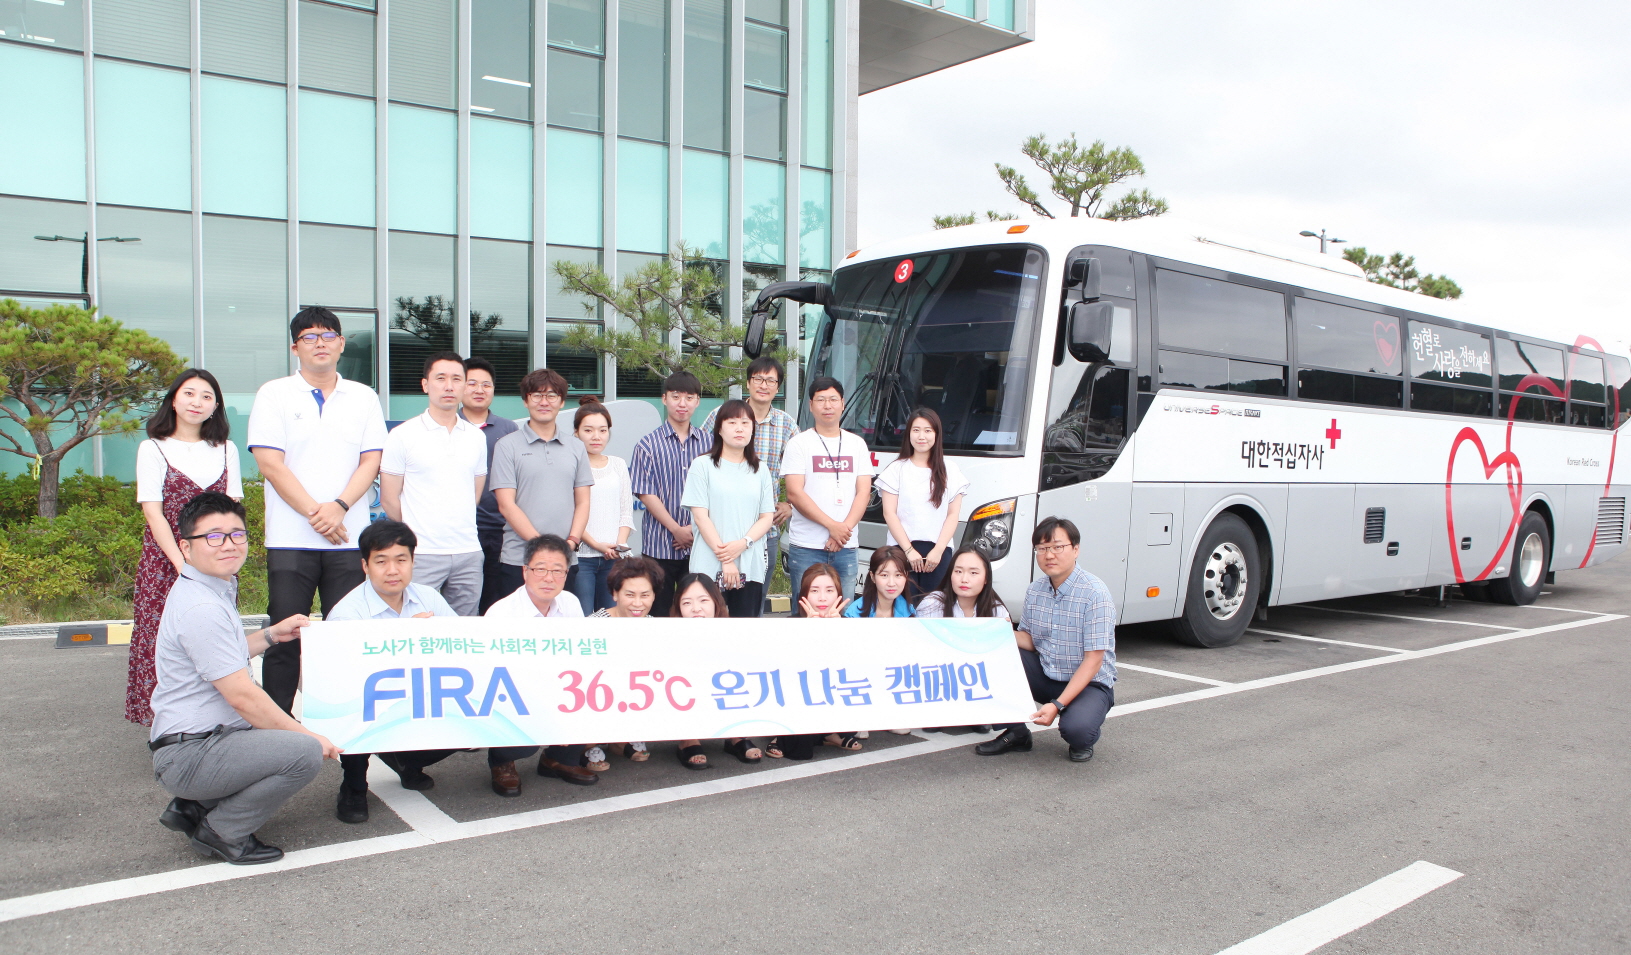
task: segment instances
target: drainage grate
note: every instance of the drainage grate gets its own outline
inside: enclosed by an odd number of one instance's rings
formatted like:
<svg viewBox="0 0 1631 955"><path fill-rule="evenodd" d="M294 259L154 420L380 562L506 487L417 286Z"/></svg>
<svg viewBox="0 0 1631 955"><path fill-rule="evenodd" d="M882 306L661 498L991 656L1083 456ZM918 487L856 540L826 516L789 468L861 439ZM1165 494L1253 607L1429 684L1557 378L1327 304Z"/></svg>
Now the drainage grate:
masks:
<svg viewBox="0 0 1631 955"><path fill-rule="evenodd" d="M1596 530L1596 543L1600 545L1613 544L1620 544L1624 542L1626 501L1624 497L1605 497L1599 499L1599 503Z"/></svg>
<svg viewBox="0 0 1631 955"><path fill-rule="evenodd" d="M1367 509L1365 515L1364 544L1381 543L1385 535L1385 508L1376 507Z"/></svg>

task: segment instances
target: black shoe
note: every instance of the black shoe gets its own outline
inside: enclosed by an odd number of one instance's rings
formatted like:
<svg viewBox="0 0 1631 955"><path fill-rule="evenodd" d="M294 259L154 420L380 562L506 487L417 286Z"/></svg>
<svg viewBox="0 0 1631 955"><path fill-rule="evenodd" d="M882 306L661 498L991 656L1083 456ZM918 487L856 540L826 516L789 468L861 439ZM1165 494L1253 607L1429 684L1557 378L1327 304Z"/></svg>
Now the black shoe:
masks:
<svg viewBox="0 0 1631 955"><path fill-rule="evenodd" d="M369 817L367 790L355 790L342 784L337 801L336 816L343 823L358 824L367 822Z"/></svg>
<svg viewBox="0 0 1631 955"><path fill-rule="evenodd" d="M197 801L176 797L160 814L159 821L168 829L191 836L207 814L206 808Z"/></svg>
<svg viewBox="0 0 1631 955"><path fill-rule="evenodd" d="M404 765L397 753L383 753L376 756L397 774L404 789L415 791L423 791L432 789L435 780L418 767L409 767Z"/></svg>
<svg viewBox="0 0 1631 955"><path fill-rule="evenodd" d="M1022 727L1009 729L994 739L976 745L975 752L980 755L997 755L1012 751L1030 751L1033 745L1031 732Z"/></svg>
<svg viewBox="0 0 1631 955"><path fill-rule="evenodd" d="M1071 746L1069 757L1071 761L1078 762L1085 762L1091 760L1094 755L1094 748L1090 746L1079 748Z"/></svg>
<svg viewBox="0 0 1631 955"><path fill-rule="evenodd" d="M189 837L192 847L206 857L213 856L235 865L254 865L278 861L284 854L280 848L261 843L253 833L235 845L228 844L203 821L198 824L195 830Z"/></svg>
<svg viewBox="0 0 1631 955"><path fill-rule="evenodd" d="M977 725L971 725L967 728L973 732L979 734L989 733L993 730L993 726L990 724L979 724Z"/></svg>

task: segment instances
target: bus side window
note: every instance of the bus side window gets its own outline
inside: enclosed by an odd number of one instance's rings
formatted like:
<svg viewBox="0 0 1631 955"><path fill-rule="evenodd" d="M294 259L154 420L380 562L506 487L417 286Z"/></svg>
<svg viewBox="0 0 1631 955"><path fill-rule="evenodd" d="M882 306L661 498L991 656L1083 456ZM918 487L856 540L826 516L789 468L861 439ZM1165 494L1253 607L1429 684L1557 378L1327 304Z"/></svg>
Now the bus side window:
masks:
<svg viewBox="0 0 1631 955"><path fill-rule="evenodd" d="M1608 373L1611 386L1614 390L1610 397L1611 411L1615 412L1615 417L1610 426L1616 428L1631 417L1631 361L1621 357L1609 357L1608 362Z"/></svg>
<svg viewBox="0 0 1631 955"><path fill-rule="evenodd" d="M1127 407L1131 381L1131 370L1104 364L1088 365L1068 360L1054 371L1050 394L1048 422L1044 437L1041 485L1043 490L1071 485L1102 476L1113 464L1127 433Z"/></svg>

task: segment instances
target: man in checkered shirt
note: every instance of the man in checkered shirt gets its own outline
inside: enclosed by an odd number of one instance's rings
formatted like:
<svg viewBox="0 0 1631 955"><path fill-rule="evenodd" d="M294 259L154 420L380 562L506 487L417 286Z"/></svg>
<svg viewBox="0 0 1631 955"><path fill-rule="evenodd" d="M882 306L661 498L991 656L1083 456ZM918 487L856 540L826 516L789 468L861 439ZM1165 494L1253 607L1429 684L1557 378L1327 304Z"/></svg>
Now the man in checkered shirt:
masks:
<svg viewBox="0 0 1631 955"><path fill-rule="evenodd" d="M1032 582L1027 591L1022 617L1015 636L1034 700L1043 705L1029 720L1045 728L1058 719L1072 761L1083 762L1091 759L1108 711L1114 705L1116 608L1108 590L1100 579L1077 566L1081 533L1068 519L1049 517L1039 523L1032 537L1038 567L1046 576ZM998 737L975 746L979 755L996 755L1015 750L1028 751L1032 748L1031 730L1023 723L1009 724Z"/></svg>

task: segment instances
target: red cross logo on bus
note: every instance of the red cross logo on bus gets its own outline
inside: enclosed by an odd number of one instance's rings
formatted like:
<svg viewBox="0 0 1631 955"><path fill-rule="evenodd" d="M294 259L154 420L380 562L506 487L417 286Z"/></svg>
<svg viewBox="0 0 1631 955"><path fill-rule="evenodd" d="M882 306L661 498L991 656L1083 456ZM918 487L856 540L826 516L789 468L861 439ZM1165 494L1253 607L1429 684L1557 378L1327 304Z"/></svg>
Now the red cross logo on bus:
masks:
<svg viewBox="0 0 1631 955"><path fill-rule="evenodd" d="M1342 432L1337 426L1337 420L1333 418L1331 421L1331 425L1325 432L1325 436L1329 439L1331 448L1334 449L1338 439L1342 436Z"/></svg>

